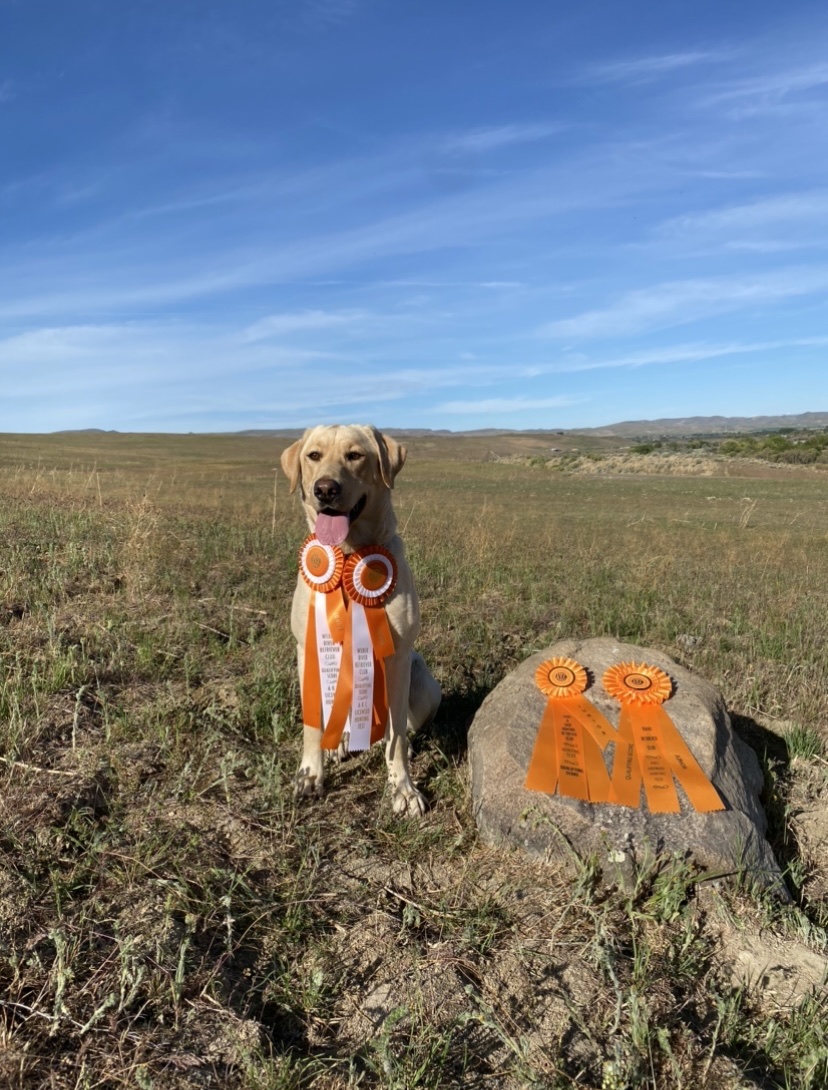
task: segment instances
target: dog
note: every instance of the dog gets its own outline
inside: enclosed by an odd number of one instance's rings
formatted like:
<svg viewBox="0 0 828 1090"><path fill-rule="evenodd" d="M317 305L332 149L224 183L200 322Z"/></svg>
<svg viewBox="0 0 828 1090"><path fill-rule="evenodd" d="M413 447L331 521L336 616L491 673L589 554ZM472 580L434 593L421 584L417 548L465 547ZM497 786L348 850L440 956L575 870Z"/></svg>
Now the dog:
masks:
<svg viewBox="0 0 828 1090"><path fill-rule="evenodd" d="M395 652L385 660L389 713L385 734L385 750L393 811L400 815L418 816L425 812L427 802L411 781L408 760L408 734L433 719L441 699L440 687L413 646L420 626L419 604L413 578L398 531L390 497L395 479L406 461L406 448L369 425L313 426L282 453L281 464L293 493L298 487L310 529L323 544L339 545L345 556L366 545L383 545L395 558L398 572L396 586L385 606ZM320 728L304 725L303 754L295 782L298 797L321 796L324 789L324 764ZM297 642L300 683L303 676L305 634L311 590L300 574L293 599L290 625Z"/></svg>

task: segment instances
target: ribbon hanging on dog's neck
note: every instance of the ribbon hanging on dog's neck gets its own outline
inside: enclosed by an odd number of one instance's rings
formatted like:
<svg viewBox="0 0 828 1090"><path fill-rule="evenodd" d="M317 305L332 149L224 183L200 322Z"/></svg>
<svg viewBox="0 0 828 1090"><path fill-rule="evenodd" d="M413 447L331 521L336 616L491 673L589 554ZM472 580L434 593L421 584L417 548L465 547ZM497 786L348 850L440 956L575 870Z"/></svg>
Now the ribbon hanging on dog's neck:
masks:
<svg viewBox="0 0 828 1090"><path fill-rule="evenodd" d="M302 688L303 724L322 730L329 717L339 673L345 624L346 609L341 587L342 574L344 567L344 553L336 546L324 545L311 534L302 545L299 556L300 573L311 590L306 626Z"/></svg>
<svg viewBox="0 0 828 1090"><path fill-rule="evenodd" d="M350 733L349 749L356 752L383 738L388 717L385 659L394 653L393 639L384 606L396 586L397 570L393 555L380 546L369 546L344 558L337 546L323 545L311 535L300 550L300 571L313 592L309 608L305 645L305 665L303 673L303 722L323 730L322 749L337 749L346 730Z"/></svg>
<svg viewBox="0 0 828 1090"><path fill-rule="evenodd" d="M349 750L354 751L365 749L384 736L388 713L385 667L385 659L394 653L394 644L384 605L395 589L397 576L396 563L391 553L380 546L368 546L350 555L344 565L342 583L348 606L346 617L341 663L333 705L322 739L322 749L336 749L349 722Z"/></svg>
<svg viewBox="0 0 828 1090"><path fill-rule="evenodd" d="M542 718L524 786L528 789L553 794L557 789L561 795L592 802L610 802L610 782L602 754L608 743L617 737L615 730L598 709L582 695L588 684L587 674L583 667L572 659L557 657L540 664L535 675L535 682L547 698L547 704Z"/></svg>
<svg viewBox="0 0 828 1090"><path fill-rule="evenodd" d="M672 695L672 681L664 671L646 664L622 663L608 669L602 679L605 690L622 703L612 780L613 801L632 808L639 807L642 781L649 809L656 813L679 813L681 808L673 777L679 782L694 809L705 812L725 809L721 798L687 746L673 722L661 705Z"/></svg>

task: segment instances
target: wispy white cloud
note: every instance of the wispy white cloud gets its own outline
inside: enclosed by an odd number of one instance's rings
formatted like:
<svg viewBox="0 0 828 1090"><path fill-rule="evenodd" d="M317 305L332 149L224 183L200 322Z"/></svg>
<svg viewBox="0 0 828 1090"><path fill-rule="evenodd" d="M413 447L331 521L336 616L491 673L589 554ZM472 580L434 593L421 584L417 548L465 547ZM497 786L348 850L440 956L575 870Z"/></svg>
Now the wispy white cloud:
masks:
<svg viewBox="0 0 828 1090"><path fill-rule="evenodd" d="M768 115L820 114L825 109L825 99L822 93L828 84L828 63L819 63L774 71L728 82L707 91L699 100L699 105L723 110L726 116L736 121L753 116Z"/></svg>
<svg viewBox="0 0 828 1090"><path fill-rule="evenodd" d="M324 26L336 26L352 18L356 13L360 6L359 0L305 0L306 15L311 22L320 24Z"/></svg>
<svg viewBox="0 0 828 1090"><path fill-rule="evenodd" d="M55 362L86 358L89 352L109 348L120 341L130 328L122 325L97 326L93 325L78 325L69 327L50 327L31 330L0 340L0 364L14 364L23 365L48 359Z"/></svg>
<svg viewBox="0 0 828 1090"><path fill-rule="evenodd" d="M707 94L705 101L710 104L731 102L743 99L754 99L777 100L799 93L823 87L828 83L828 62L802 67L792 68L734 81Z"/></svg>
<svg viewBox="0 0 828 1090"><path fill-rule="evenodd" d="M308 310L300 312L270 315L256 322L243 331L242 340L252 342L299 332L317 331L334 327L353 324L364 320L366 316L364 312L330 312L318 310Z"/></svg>
<svg viewBox="0 0 828 1090"><path fill-rule="evenodd" d="M484 281L456 279L452 280L423 279L419 280L409 279L391 279L379 281L364 279L361 282L370 287L411 287L435 289L460 289L477 288L491 290L509 290L523 288L527 285L523 282L512 280L496 280ZM345 281L334 281L328 283L345 283Z"/></svg>
<svg viewBox="0 0 828 1090"><path fill-rule="evenodd" d="M686 233L695 235L700 231L711 231L720 232L749 230L791 221L804 221L812 224L816 220L824 220L828 214L828 189L806 192L784 194L746 203L731 205L698 213L684 215L670 219L661 224L660 230L667 233Z"/></svg>
<svg viewBox="0 0 828 1090"><path fill-rule="evenodd" d="M534 374L550 374L575 373L594 370L627 368L632 369L651 366L701 362L712 359L771 352L828 347L828 336L817 336L752 342L741 342L735 341L717 344L698 343L694 344L671 345L602 359L579 356L535 369Z"/></svg>
<svg viewBox="0 0 828 1090"><path fill-rule="evenodd" d="M0 105L10 102L16 97L13 80L8 79L0 81Z"/></svg>
<svg viewBox="0 0 828 1090"><path fill-rule="evenodd" d="M560 338L596 338L633 334L667 326L691 322L705 316L811 295L828 290L828 268L818 266L789 269L763 275L678 281L659 284L624 294L614 303L606 307L586 311L573 317L556 321L541 327L540 334Z"/></svg>
<svg viewBox="0 0 828 1090"><path fill-rule="evenodd" d="M68 206L80 204L91 201L100 197L105 188L105 183L100 180L84 184L62 188L55 194L55 203L60 206Z"/></svg>
<svg viewBox="0 0 828 1090"><path fill-rule="evenodd" d="M525 397L507 398L503 397L478 400L459 400L447 402L435 406L435 411L445 413L462 415L479 413L484 414L501 413L528 412L540 409L559 408L576 404L583 400L564 396L547 398L535 398Z"/></svg>
<svg viewBox="0 0 828 1090"><path fill-rule="evenodd" d="M235 331L194 323L120 323L38 328L0 340L0 379L4 395L0 407L0 431L23 427L26 409L25 426L37 428L38 411L42 415L44 389L56 407L48 409L52 427L93 426L124 428L150 426L204 427L208 417L229 421L228 427L243 427L255 418L255 426L271 426L290 417L300 422L340 416L358 405L362 415L376 415L376 406L403 404L441 390L491 386L503 380L503 366L476 362L410 367L377 347L348 353L241 340ZM108 416L97 414L96 404L108 407Z"/></svg>
<svg viewBox="0 0 828 1090"><path fill-rule="evenodd" d="M512 145L540 141L557 134L565 128L562 124L542 123L517 123L497 127L483 128L449 138L445 145L446 150L460 152L481 153Z"/></svg>
<svg viewBox="0 0 828 1090"><path fill-rule="evenodd" d="M260 284L285 284L337 273L387 259L444 252L453 247L471 247L508 232L515 232L576 211L618 203L642 184L652 185L653 170L622 177L615 166L584 187L578 174L547 168L476 191L423 200L396 213L369 214L363 224L279 239L263 246L259 226L249 246L227 251L209 237L205 242L208 250L177 270L173 259L156 266L152 247L161 247L166 257L171 241L166 235L161 241L153 233L147 242L153 275L141 275L144 259L142 236L129 241L137 256L110 246L91 259L87 237L49 247L46 268L39 269L32 257L35 247L26 248L26 265L10 257L0 271L0 318L44 315L93 314L151 306L167 306L217 296ZM40 286L38 294L25 293L27 270ZM493 288L512 287L516 282L497 279L479 281ZM79 285L75 271L81 265L87 283ZM336 173L332 168L329 180L333 186ZM157 275L162 266L166 275Z"/></svg>
<svg viewBox="0 0 828 1090"><path fill-rule="evenodd" d="M746 180L750 181L765 178L768 176L766 171L755 169L692 169L693 176L700 178L716 180L739 181Z"/></svg>
<svg viewBox="0 0 828 1090"><path fill-rule="evenodd" d="M153 322L43 327L0 339L0 370L5 398L23 390L48 389L52 395L59 391L71 390L84 395L99 389L144 386L146 391L159 390L174 382L237 376L265 371L301 371L303 365L342 359L339 353L300 347L250 345L241 353L237 338L202 325L196 326Z"/></svg>
<svg viewBox="0 0 828 1090"><path fill-rule="evenodd" d="M729 240L723 244L725 250L745 253L770 255L788 253L793 251L817 249L825 249L826 241L826 232L824 228L820 231L813 232L808 236L802 234L796 235L792 234L787 238L739 239Z"/></svg>
<svg viewBox="0 0 828 1090"><path fill-rule="evenodd" d="M687 51L634 58L627 60L591 65L586 69L585 78L587 82L645 82L679 70L729 59L734 54L730 52L718 51Z"/></svg>

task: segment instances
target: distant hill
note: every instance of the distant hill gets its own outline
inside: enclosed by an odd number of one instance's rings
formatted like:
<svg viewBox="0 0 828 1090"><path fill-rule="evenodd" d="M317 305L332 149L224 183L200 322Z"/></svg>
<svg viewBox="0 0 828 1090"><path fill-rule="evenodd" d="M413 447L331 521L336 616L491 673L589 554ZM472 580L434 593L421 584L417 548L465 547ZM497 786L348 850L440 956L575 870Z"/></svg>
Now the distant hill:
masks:
<svg viewBox="0 0 828 1090"><path fill-rule="evenodd" d="M285 429L249 429L232 433L240 436L286 438L297 438L303 435L305 428L289 428ZM465 434L472 434L452 432L446 429L408 428L383 428L385 432L392 435L404 435L414 437L427 437L431 435L447 436ZM491 430L491 434L503 434L503 430ZM483 434L482 431L474 434Z"/></svg>
<svg viewBox="0 0 828 1090"><path fill-rule="evenodd" d="M828 412L809 412L804 414L748 417L702 416L621 422L600 427L571 429L551 428L515 429L487 428L458 431L422 428L384 428L389 434L403 437L418 438L438 437L442 438L463 437L485 438L514 435L552 436L575 435L627 439L660 437L669 438L684 436L718 436L739 433L770 431L782 428L791 428L796 430L828 428ZM278 429L250 429L229 433L217 433L246 437L289 439L300 438L305 428L282 428ZM120 434L114 431L91 428L52 433L57 434Z"/></svg>
<svg viewBox="0 0 828 1090"><path fill-rule="evenodd" d="M409 428L384 428L391 435L425 438L429 436L452 437L491 437L520 434L545 435L580 435L628 438L674 437L703 435L712 436L790 428L798 430L828 428L828 412L813 412L804 414L748 417L702 416L621 422L594 428L558 429L514 429L488 428L454 431L443 429ZM252 429L234 434L264 437L297 438L303 434L303 429Z"/></svg>
<svg viewBox="0 0 828 1090"><path fill-rule="evenodd" d="M743 417L726 417L722 416L674 418L651 420L628 421L596 428L571 429L569 434L575 434L627 438L652 437L671 437L697 435L716 435L776 430L782 428L792 428L797 430L828 428L828 412L812 412L794 415Z"/></svg>

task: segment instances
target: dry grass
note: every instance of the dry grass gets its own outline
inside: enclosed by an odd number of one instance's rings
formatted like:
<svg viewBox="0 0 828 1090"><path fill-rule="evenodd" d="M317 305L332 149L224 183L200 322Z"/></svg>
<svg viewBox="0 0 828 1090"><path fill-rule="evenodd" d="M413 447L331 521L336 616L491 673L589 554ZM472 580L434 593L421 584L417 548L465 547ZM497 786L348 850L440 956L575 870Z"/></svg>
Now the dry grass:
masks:
<svg viewBox="0 0 828 1090"><path fill-rule="evenodd" d="M756 458L742 458L737 461L711 449L697 449L681 450L660 449L645 453L637 453L634 449L617 451L575 450L569 453L511 453L501 457L490 452L489 460L500 463L529 466L567 475L590 476L643 476L662 475L686 477L700 476L709 477L717 476L745 478L758 477L765 479L810 479L828 472L828 463L818 463L805 466L794 463L769 463Z"/></svg>
<svg viewBox="0 0 828 1090"><path fill-rule="evenodd" d="M422 823L394 821L384 795L381 755L370 753L341 765L323 802L296 809L290 787L299 749L297 688L287 618L302 524L297 506L273 477L279 449L269 440L191 437L65 437L0 439L0 739L0 1084L6 1088L109 1088L472 1087L822 1087L828 1080L828 1012L823 992L790 1009L769 1011L761 991L734 985L719 944L723 917L824 954L826 867L819 823L803 820L826 809L826 681L823 651L828 623L828 512L818 476L625 478L559 474L487 458L480 440L415 440L396 502L423 601L422 648L443 683L446 698L437 722L416 742L414 764L433 808ZM464 749L468 722L484 696L517 661L561 636L605 633L662 648L719 686L766 767L772 834L796 903L789 908L767 903L746 886L709 890L681 860L654 861L631 890L601 890L588 860L566 873L479 844L470 814Z"/></svg>

